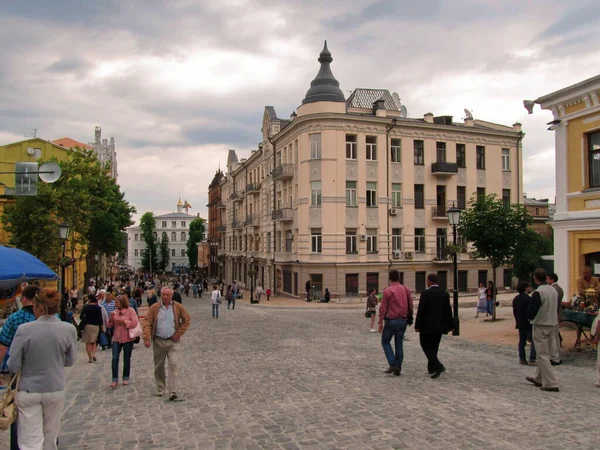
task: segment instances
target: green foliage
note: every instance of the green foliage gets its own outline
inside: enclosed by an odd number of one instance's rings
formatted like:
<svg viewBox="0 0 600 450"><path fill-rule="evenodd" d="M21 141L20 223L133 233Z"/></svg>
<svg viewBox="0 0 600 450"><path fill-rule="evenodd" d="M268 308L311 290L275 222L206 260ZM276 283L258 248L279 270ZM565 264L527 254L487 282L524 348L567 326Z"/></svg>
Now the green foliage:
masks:
<svg viewBox="0 0 600 450"><path fill-rule="evenodd" d="M198 267L198 254L197 243L204 241L205 231L206 227L204 219L198 218L190 223L189 233L189 237L187 243L187 253L189 261L190 269L195 271Z"/></svg>
<svg viewBox="0 0 600 450"><path fill-rule="evenodd" d="M510 263L518 248L522 243L528 226L532 221L527 211L522 205L516 204L506 205L502 199L497 199L495 194L478 197L473 197L470 201L468 209L461 214L459 230L466 240L473 243L476 248L477 255L488 260L493 270L493 278L494 286L497 286L496 269L501 266ZM492 320L496 319L495 301Z"/></svg>
<svg viewBox="0 0 600 450"><path fill-rule="evenodd" d="M141 263L143 268L150 271L156 271L160 268L158 260L158 240L155 236L156 230L156 222L152 212L147 212L142 215L140 221L141 235L146 244L146 248L142 253L142 259Z"/></svg>
<svg viewBox="0 0 600 450"><path fill-rule="evenodd" d="M55 269L59 265L60 243L58 232L58 224L64 222L70 225L70 233L69 237L71 248L78 247L87 260L88 274L93 273L94 255L104 254L111 255L123 249L122 234L126 227L132 224L131 217L135 210L124 198L119 186L110 176L107 168L100 165L92 150L77 149L69 150L69 159L59 163L62 170L62 177L53 184L39 182L38 187L38 195L34 197L16 197L15 203L7 206L1 220L11 235L10 243L33 254Z"/></svg>
<svg viewBox="0 0 600 450"><path fill-rule="evenodd" d="M166 232L163 232L161 238L159 246L160 262L159 267L164 273L168 267L170 259L169 239Z"/></svg>
<svg viewBox="0 0 600 450"><path fill-rule="evenodd" d="M517 247L512 259L513 271L520 281L533 281L533 270L544 265L540 256L553 254L553 241L550 239L537 233L531 229L527 229L523 235L521 241Z"/></svg>

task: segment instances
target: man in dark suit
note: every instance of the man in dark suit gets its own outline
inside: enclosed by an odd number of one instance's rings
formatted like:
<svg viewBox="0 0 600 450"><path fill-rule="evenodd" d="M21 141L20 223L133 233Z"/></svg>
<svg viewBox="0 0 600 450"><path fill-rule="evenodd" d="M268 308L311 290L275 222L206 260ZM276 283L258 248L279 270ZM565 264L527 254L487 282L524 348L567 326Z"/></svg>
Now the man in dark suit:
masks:
<svg viewBox="0 0 600 450"><path fill-rule="evenodd" d="M437 356L442 335L447 333L453 329L453 320L449 294L439 287L437 274L431 272L427 278L427 283L428 289L421 294L415 324L415 331L420 333L420 344L428 360L428 370L432 378L438 378L446 369L440 361Z"/></svg>

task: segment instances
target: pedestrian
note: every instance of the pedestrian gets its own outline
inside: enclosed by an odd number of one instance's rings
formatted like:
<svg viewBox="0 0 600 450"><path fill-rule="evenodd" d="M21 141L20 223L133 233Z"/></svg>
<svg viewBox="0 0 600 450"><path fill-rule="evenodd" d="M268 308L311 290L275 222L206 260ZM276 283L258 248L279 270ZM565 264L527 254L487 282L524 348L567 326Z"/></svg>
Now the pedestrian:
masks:
<svg viewBox="0 0 600 450"><path fill-rule="evenodd" d="M309 302L310 300L311 280L307 280L305 284L305 288L307 297L306 298L306 302Z"/></svg>
<svg viewBox="0 0 600 450"><path fill-rule="evenodd" d="M450 298L449 293L439 287L439 282L438 275L434 273L430 273L427 277L427 285L428 289L421 293L415 324L415 331L419 333L419 338L421 347L428 361L428 372L433 379L438 378L446 369L444 365L439 361L438 356L439 346L443 335L446 334L454 328Z"/></svg>
<svg viewBox="0 0 600 450"><path fill-rule="evenodd" d="M548 275L546 282L550 285L557 291L558 295L557 320L559 324L556 325L554 332L554 339L550 342L552 343L550 353L551 365L561 365L560 350L562 339L559 328L560 321L563 321L562 307L562 303L564 296L564 291L560 285L558 285L558 276L555 272Z"/></svg>
<svg viewBox="0 0 600 450"><path fill-rule="evenodd" d="M0 367L9 360L9 350L19 327L25 323L34 322L36 317L33 311L34 303L34 299L40 290L39 286L30 285L23 288L21 295L22 308L9 316L1 330L0 335ZM12 450L18 450L18 427L16 422L11 425L10 440Z"/></svg>
<svg viewBox="0 0 600 450"><path fill-rule="evenodd" d="M494 308L493 304L496 296L496 290L493 281L489 280L487 284L486 293L486 311L488 315L493 315Z"/></svg>
<svg viewBox="0 0 600 450"><path fill-rule="evenodd" d="M206 279L204 279L203 282L204 291L208 291L208 283ZM223 287L224 286L221 286L221 292Z"/></svg>
<svg viewBox="0 0 600 450"><path fill-rule="evenodd" d="M96 351L99 334L104 327L103 310L98 304L97 299L94 295L88 295L88 301L83 308L80 318L79 328L82 332L82 339L86 345L86 350L88 357L88 363L96 362Z"/></svg>
<svg viewBox="0 0 600 450"><path fill-rule="evenodd" d="M148 307L150 307L157 303L158 303L158 299L156 295L156 291L153 289L149 289L147 292L147 301Z"/></svg>
<svg viewBox="0 0 600 450"><path fill-rule="evenodd" d="M60 429L66 386L64 367L72 366L75 362L77 353L77 333L73 326L62 322L55 316L60 306L60 293L52 289L44 289L35 296L33 310L37 321L25 323L18 327L11 346L8 364L10 373L21 373L16 400L18 415L17 423L20 449L57 449L56 442Z"/></svg>
<svg viewBox="0 0 600 450"><path fill-rule="evenodd" d="M117 308L111 315L109 319L108 327L113 329L112 356L112 382L110 386L114 390L118 385L118 369L121 350L123 350L124 356L122 382L123 386L129 385L130 367L131 358L135 337L131 338L129 334L129 330L135 328L138 324L138 317L136 312L130 305L129 298L125 295L121 295L117 297Z"/></svg>
<svg viewBox="0 0 600 450"><path fill-rule="evenodd" d="M400 376L402 368L403 358L403 339L407 326L412 324L413 318L413 301L410 291L403 285L399 282L400 276L398 270L391 270L389 273L389 279L390 285L384 290L379 312L379 325L378 330L382 335L382 345L389 367L384 373ZM391 338L394 338L395 348L395 354L391 344Z"/></svg>
<svg viewBox="0 0 600 450"><path fill-rule="evenodd" d="M108 292L106 295L104 290L100 290L99 293L99 305L105 309L107 317L110 318L111 314L116 308L116 304L114 300L114 296L112 292ZM112 347L112 338L113 330L107 326L105 332L108 343L108 347Z"/></svg>
<svg viewBox="0 0 600 450"><path fill-rule="evenodd" d="M77 309L79 292L76 286L72 286L71 291L70 289L69 294L71 304L71 308L74 312Z"/></svg>
<svg viewBox="0 0 600 450"><path fill-rule="evenodd" d="M232 286L231 284L227 286L225 298L226 298L228 306L228 309L230 309L232 301Z"/></svg>
<svg viewBox="0 0 600 450"><path fill-rule="evenodd" d="M96 289L94 281L91 281L89 286L88 289L88 295L96 295Z"/></svg>
<svg viewBox="0 0 600 450"><path fill-rule="evenodd" d="M272 293L270 288L267 288L266 291L267 301L270 301L270 297Z"/></svg>
<svg viewBox="0 0 600 450"><path fill-rule="evenodd" d="M255 292L256 298L258 303L260 303L261 296L263 295L264 291L261 284L259 282L258 284Z"/></svg>
<svg viewBox="0 0 600 450"><path fill-rule="evenodd" d="M213 290L211 294L212 313L212 317L218 319L219 315L219 306L221 303L221 294L219 290L218 289L217 285L213 285ZM235 304L234 302L234 306L235 308Z"/></svg>
<svg viewBox="0 0 600 450"><path fill-rule="evenodd" d="M366 306L366 310L365 317L370 318L370 332L374 332L378 331L374 328L377 312L376 310L378 302L376 295L376 289L369 289L369 294L367 298Z"/></svg>
<svg viewBox="0 0 600 450"><path fill-rule="evenodd" d="M546 283L546 273L544 269L539 268L534 271L534 280L539 286L533 294L528 312L528 317L533 327L533 338L537 354L536 365L536 371L534 377L526 377L527 381L539 387L544 391L559 392L558 384L550 362L550 341L554 336L554 330L557 323L557 314L558 292Z"/></svg>
<svg viewBox="0 0 600 450"><path fill-rule="evenodd" d="M518 331L519 335L518 350L519 360L520 364L527 365L535 365L536 357L535 347L533 343L532 326L528 318L528 310L531 302L531 298L528 293L530 290L530 284L525 281L518 283L517 289L518 295L514 297L512 305L513 307L513 313L515 320L515 327ZM531 342L529 362L526 357L526 345L528 341Z"/></svg>
<svg viewBox="0 0 600 450"><path fill-rule="evenodd" d="M485 313L487 318L489 316L487 304L487 289L481 281L479 284L478 293L479 297L478 298L477 309L475 318L478 318L479 313Z"/></svg>
<svg viewBox="0 0 600 450"><path fill-rule="evenodd" d="M184 287L185 296L188 297L189 297L190 285L190 283L186 281Z"/></svg>
<svg viewBox="0 0 600 450"><path fill-rule="evenodd" d="M320 299L320 303L329 303L331 299L331 295L329 289L327 288L325 288L325 290L323 298Z"/></svg>
<svg viewBox="0 0 600 450"><path fill-rule="evenodd" d="M165 361L168 361L168 380L169 399L174 402L178 397L176 391L176 382L178 371L182 361L180 341L182 336L189 328L191 321L190 316L182 305L173 301L173 290L164 286L161 290L161 302L152 305L147 312L143 326L143 338L145 347L153 347L155 381L157 388L157 395L161 397L165 394L166 383L165 376Z"/></svg>
<svg viewBox="0 0 600 450"><path fill-rule="evenodd" d="M199 289L198 288L198 284L195 280L192 285L193 298L197 298Z"/></svg>
<svg viewBox="0 0 600 450"><path fill-rule="evenodd" d="M231 301L232 309L235 309L236 300L239 294L239 289L235 280L234 280L231 286Z"/></svg>
<svg viewBox="0 0 600 450"><path fill-rule="evenodd" d="M180 290L175 290L173 295L173 299L174 301L180 303L178 304L182 304L182 297L181 292L178 291Z"/></svg>

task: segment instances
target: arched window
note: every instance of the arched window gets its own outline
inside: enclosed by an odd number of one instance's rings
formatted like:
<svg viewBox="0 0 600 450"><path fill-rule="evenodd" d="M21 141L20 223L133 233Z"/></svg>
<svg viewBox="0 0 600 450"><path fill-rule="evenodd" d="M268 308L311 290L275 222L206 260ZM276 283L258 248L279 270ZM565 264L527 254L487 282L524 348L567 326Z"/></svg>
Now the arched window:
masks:
<svg viewBox="0 0 600 450"><path fill-rule="evenodd" d="M163 239L167 239L167 237L168 237L166 232L162 232L162 234L161 238Z"/></svg>
<svg viewBox="0 0 600 450"><path fill-rule="evenodd" d="M184 242L186 241L186 234L185 232L181 232L181 241Z"/></svg>
<svg viewBox="0 0 600 450"><path fill-rule="evenodd" d="M154 232L153 235L154 239L157 240L157 232Z"/></svg>
<svg viewBox="0 0 600 450"><path fill-rule="evenodd" d="M176 232L172 232L171 235L171 241L174 242L176 241Z"/></svg>

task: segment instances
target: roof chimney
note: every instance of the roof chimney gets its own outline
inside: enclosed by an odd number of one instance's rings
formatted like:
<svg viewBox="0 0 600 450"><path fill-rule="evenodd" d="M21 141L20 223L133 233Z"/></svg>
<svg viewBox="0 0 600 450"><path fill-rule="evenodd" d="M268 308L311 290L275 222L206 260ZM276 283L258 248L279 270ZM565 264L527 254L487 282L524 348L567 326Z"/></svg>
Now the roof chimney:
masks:
<svg viewBox="0 0 600 450"><path fill-rule="evenodd" d="M382 97L373 103L373 107L374 113L377 117L385 117L387 116L387 112L385 106L385 101Z"/></svg>
<svg viewBox="0 0 600 450"><path fill-rule="evenodd" d="M512 125L514 131L519 132L523 131L522 130L522 124L518 122L517 122Z"/></svg>
<svg viewBox="0 0 600 450"><path fill-rule="evenodd" d="M464 125L468 127L473 127L474 125L474 119L472 118L465 118L464 121Z"/></svg>
<svg viewBox="0 0 600 450"><path fill-rule="evenodd" d="M431 112L424 114L424 118L425 122L430 123L434 123L433 116L434 118L433 113L429 113Z"/></svg>

